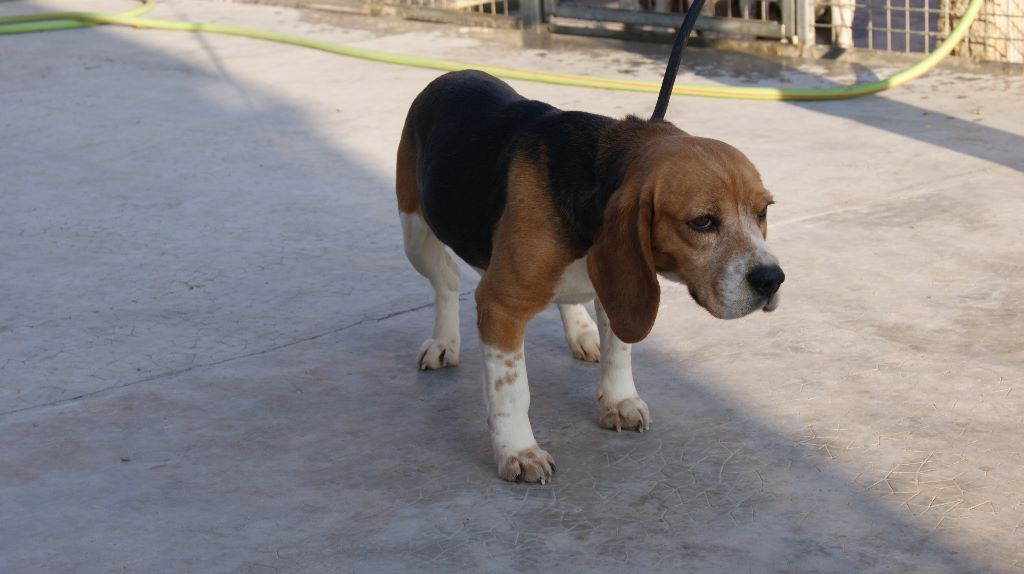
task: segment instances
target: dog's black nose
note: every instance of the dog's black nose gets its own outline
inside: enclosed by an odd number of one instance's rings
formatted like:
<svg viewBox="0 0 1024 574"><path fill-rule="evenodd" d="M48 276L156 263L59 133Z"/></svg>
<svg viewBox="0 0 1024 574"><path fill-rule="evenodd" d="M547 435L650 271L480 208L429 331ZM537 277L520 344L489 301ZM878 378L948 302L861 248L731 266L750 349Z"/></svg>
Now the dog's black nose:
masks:
<svg viewBox="0 0 1024 574"><path fill-rule="evenodd" d="M785 275L781 268L777 265L758 266L747 274L747 279L753 288L755 292L763 296L770 296L776 292L785 279Z"/></svg>

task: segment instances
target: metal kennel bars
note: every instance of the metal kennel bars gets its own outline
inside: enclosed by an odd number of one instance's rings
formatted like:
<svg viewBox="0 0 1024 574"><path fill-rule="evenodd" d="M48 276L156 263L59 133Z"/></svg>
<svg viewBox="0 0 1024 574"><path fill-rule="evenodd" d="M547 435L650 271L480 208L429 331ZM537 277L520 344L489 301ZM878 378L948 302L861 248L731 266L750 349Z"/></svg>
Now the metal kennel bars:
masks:
<svg viewBox="0 0 1024 574"><path fill-rule="evenodd" d="M714 38L784 42L801 46L831 46L837 48L860 48L892 52L928 53L946 37L963 12L968 0L708 0L697 26L698 33ZM678 27L690 0L367 0L373 4L397 7L399 14L411 18L503 27L548 28L557 32L633 36L652 31L669 32ZM975 59L1024 64L1024 0L985 0L984 7L967 38L953 53Z"/></svg>

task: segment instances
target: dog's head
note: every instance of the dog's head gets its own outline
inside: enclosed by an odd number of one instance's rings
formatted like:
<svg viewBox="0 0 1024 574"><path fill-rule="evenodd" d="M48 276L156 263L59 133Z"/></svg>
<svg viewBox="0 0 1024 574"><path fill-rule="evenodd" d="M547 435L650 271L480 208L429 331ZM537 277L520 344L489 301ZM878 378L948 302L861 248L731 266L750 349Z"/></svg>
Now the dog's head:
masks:
<svg viewBox="0 0 1024 574"><path fill-rule="evenodd" d="M646 140L629 163L621 186L612 196L605 211L602 232L588 254L588 271L616 335L631 343L645 337L653 325L660 298L657 274L685 284L694 299L714 316L725 319L738 318L759 309L773 311L778 303L778 289L785 277L776 258L766 245L767 207L773 202L754 166L741 152L723 142L695 137L676 131Z"/></svg>

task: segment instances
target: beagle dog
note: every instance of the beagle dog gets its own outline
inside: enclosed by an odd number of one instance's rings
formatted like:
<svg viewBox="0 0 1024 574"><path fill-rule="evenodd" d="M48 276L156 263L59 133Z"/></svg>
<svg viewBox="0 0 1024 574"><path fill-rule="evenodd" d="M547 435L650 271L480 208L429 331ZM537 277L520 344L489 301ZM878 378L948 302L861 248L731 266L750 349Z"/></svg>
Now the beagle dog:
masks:
<svg viewBox="0 0 1024 574"><path fill-rule="evenodd" d="M737 318L759 309L774 310L784 273L766 244L766 209L773 202L753 164L740 152L723 142L691 136L665 121L646 121L632 116L619 120L582 112L562 111L542 102L525 99L505 83L480 71L446 73L428 85L411 104L398 148L396 189L406 255L416 270L429 280L435 291L435 317L432 334L417 354L419 369L435 369L459 364L459 270L445 246L482 274L475 293L478 329L483 356L488 421L499 476L508 481L547 482L555 469L552 456L537 445L528 416L530 400L523 344L526 322L552 302L558 304L568 344L577 359L602 363L596 394L600 427L646 431L652 422L648 406L637 393L631 370L630 344L644 339L653 326L661 298L658 275L685 284L696 302L718 318ZM596 326L582 303L595 300Z"/></svg>

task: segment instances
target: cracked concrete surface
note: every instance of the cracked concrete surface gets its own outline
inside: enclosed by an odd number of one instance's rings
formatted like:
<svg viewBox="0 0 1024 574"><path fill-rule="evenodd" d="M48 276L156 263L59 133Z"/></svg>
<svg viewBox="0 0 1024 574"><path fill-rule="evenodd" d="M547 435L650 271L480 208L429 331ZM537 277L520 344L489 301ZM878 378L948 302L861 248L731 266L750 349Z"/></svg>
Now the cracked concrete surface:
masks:
<svg viewBox="0 0 1024 574"><path fill-rule="evenodd" d="M1024 230L1023 79L947 68L894 93L848 102L791 104L675 99L668 116L687 131L728 141L751 156L776 198L768 235L789 276L778 313L718 322L696 307L683 290L668 285L652 337L634 348L637 383L656 420L649 434L599 430L593 396L598 367L572 360L553 309L531 323L527 340L535 431L560 464L551 486L510 485L495 478L486 432L471 292L477 276L464 272L462 365L439 372L416 372L416 351L430 330L432 293L404 259L393 199L393 156L405 109L434 74L240 39L104 28L0 39L0 166L0 572L395 572L399 571L1012 572L1024 570ZM658 79L664 47L553 38L522 50L520 35L196 0L165 0L153 16L225 22L310 35L356 45L456 59L590 74ZM821 86L888 70L692 50L683 81ZM561 106L618 116L651 110L653 96L516 83L523 93ZM80 6L32 0L0 4L0 13ZM97 0L96 9L121 9L121 1Z"/></svg>

